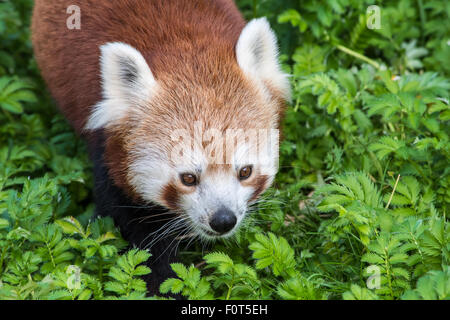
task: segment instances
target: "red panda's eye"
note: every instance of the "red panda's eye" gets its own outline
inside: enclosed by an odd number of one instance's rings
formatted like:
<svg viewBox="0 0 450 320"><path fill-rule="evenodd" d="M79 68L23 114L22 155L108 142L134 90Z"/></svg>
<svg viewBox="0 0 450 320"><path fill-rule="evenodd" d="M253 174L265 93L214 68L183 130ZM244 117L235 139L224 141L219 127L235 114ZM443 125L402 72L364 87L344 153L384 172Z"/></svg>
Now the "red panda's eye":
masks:
<svg viewBox="0 0 450 320"><path fill-rule="evenodd" d="M239 172L239 179L242 180L248 179L251 176L252 172L252 166L245 166L247 167L243 167Z"/></svg>
<svg viewBox="0 0 450 320"><path fill-rule="evenodd" d="M185 174L181 174L180 177L183 184L187 186L193 186L197 184L197 177L193 174L187 173L183 173Z"/></svg>

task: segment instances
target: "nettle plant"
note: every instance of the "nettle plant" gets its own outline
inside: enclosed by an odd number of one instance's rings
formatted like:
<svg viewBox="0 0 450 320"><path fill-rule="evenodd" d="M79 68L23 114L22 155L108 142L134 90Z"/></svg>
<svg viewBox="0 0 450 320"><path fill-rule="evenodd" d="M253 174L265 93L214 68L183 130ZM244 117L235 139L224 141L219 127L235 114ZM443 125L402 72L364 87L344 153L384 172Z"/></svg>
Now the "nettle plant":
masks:
<svg viewBox="0 0 450 320"><path fill-rule="evenodd" d="M292 74L293 98L283 121L283 141L280 146L280 170L275 184L252 209L235 238L208 246L197 243L180 250L181 262L171 265L177 277L166 280L160 287L161 296L168 293L191 299L450 299L450 234L448 218L450 200L449 85L449 24L450 5L441 1L309 1L237 0L247 18L267 15L279 36L285 70ZM32 0L19 0L0 4L0 299L146 299L146 288L141 276L152 272L142 264L152 253L127 247L110 219L93 219L91 174L85 148L53 106L36 69L31 52L28 27ZM381 29L368 29L366 8L373 3L381 8Z"/></svg>

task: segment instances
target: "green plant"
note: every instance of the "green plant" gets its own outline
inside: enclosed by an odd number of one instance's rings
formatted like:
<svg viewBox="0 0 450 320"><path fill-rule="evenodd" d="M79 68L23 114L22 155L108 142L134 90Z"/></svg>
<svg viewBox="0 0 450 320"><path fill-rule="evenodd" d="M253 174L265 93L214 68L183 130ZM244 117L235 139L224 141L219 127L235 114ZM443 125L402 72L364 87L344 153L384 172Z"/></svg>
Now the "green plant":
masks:
<svg viewBox="0 0 450 320"><path fill-rule="evenodd" d="M284 138L280 146L280 169L274 184L253 208L235 238L204 247L200 242L180 252L181 262L171 265L177 277L166 279L159 292L176 294L192 299L449 299L450 234L448 216L450 206L449 75L450 3L436 0L424 1L288 0L237 0L245 18L267 16L278 36L283 67L291 76L293 99L287 108L282 125ZM126 244L110 219L93 219L91 165L84 145L57 111L39 75L32 53L28 26L33 2L29 0L0 2L0 299L146 299L146 289L141 276L152 272L142 264L152 253L135 249L126 251ZM382 29L367 29L368 5L379 5Z"/></svg>

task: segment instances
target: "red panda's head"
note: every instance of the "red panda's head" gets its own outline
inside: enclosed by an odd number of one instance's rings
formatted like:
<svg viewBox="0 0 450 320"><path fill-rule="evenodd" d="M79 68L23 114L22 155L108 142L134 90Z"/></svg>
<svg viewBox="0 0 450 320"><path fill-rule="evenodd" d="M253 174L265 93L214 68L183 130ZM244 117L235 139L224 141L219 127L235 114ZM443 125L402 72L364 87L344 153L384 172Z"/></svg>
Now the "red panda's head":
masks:
<svg viewBox="0 0 450 320"><path fill-rule="evenodd" d="M189 44L181 43L177 48L183 52L176 52L172 49L165 49L157 56L147 55L124 43L107 43L101 47L101 68L104 99L95 106L86 126L90 130L104 128L107 135L105 158L115 183L132 196L142 201L156 203L176 212L200 235L207 238L227 236L234 232L244 217L249 205L256 201L259 195L271 185L278 168L278 130L281 110L290 93L287 77L280 69L277 54L276 38L266 19L258 19L250 22L242 31L236 44L212 43L201 50L192 50Z"/></svg>

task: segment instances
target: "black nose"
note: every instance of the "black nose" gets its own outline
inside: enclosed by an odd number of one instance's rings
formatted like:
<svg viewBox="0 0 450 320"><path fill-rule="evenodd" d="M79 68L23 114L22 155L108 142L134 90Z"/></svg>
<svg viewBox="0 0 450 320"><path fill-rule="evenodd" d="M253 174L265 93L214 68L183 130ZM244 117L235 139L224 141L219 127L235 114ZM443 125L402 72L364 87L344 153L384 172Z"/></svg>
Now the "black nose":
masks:
<svg viewBox="0 0 450 320"><path fill-rule="evenodd" d="M237 219L234 213L230 210L226 208L221 208L213 215L209 223L211 228L215 231L221 234L223 234L233 229L234 226L236 225Z"/></svg>

